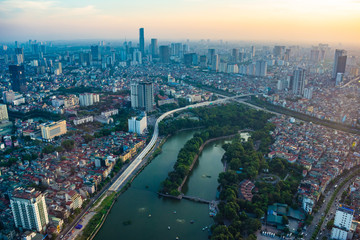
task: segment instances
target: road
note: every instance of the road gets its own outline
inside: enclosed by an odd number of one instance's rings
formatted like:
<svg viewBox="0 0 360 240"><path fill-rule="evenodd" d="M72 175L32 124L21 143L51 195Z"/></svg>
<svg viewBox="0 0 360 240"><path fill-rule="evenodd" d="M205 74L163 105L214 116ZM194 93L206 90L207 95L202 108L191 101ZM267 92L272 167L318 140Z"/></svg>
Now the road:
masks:
<svg viewBox="0 0 360 240"><path fill-rule="evenodd" d="M187 106L169 111L161 115L157 120L155 124L154 131L152 138L148 145L145 148L136 158L129 166L119 178L117 178L113 185L109 188L109 191L117 191L126 183L137 168L145 159L145 157L151 150L154 146L158 138L159 131L158 129L158 125L163 119L172 114L176 112L182 111L188 109L207 106L212 104L216 104L225 102L230 98L226 98L213 101L209 102L204 102Z"/></svg>
<svg viewBox="0 0 360 240"><path fill-rule="evenodd" d="M122 169L126 168L125 170L120 172L105 186L103 188L95 197L90 200L90 204L76 217L74 221L61 232L57 238L60 239L59 236L65 236L71 233L74 228L79 220L85 216L87 211L91 208L94 202L95 202L106 193L113 191L119 191L130 179L139 167L147 161L146 157L148 153L152 150L158 140L159 134L158 124L165 118L173 113L193 108L208 106L208 105L224 103L230 100L233 100L240 97L244 97L253 95L255 94L248 94L229 97L217 94L219 96L223 98L213 101L203 102L172 110L165 113L160 116L156 121L152 138L148 145L143 150L129 165L127 168L126 166ZM258 109L262 109L253 105L247 104Z"/></svg>
<svg viewBox="0 0 360 240"><path fill-rule="evenodd" d="M344 85L339 88L343 88L346 87L352 83L357 81L360 80L360 76L356 77Z"/></svg>
<svg viewBox="0 0 360 240"><path fill-rule="evenodd" d="M313 214L314 217L312 223L310 224L305 232L306 234L305 238L306 240L310 240L312 236L313 233L318 225L320 221L323 216L322 214L325 213L326 208L332 196L335 189L333 186L332 188L328 190L325 196L324 202L323 202L321 207L317 213ZM336 210L337 208L337 204L340 199L343 192L341 189L336 196L334 202L329 210L324 222L320 229L326 229L326 226L327 222L333 218ZM344 181L352 174L359 169L357 168L353 169L355 170L350 171L344 176L339 179L337 183L333 183L338 186ZM353 178L344 185L343 190L347 189L352 182ZM323 233L323 235L319 234L321 237L325 236ZM319 239L321 239L320 236Z"/></svg>

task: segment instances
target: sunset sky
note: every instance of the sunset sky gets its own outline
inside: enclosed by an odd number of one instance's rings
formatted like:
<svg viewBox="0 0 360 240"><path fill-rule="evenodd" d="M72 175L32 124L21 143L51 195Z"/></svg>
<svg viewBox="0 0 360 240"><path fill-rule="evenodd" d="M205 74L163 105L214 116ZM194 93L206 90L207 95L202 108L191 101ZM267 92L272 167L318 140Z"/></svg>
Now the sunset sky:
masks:
<svg viewBox="0 0 360 240"><path fill-rule="evenodd" d="M103 39L136 39L138 35L138 27L144 27L146 40L152 38L165 39L212 39L258 41L299 42L355 43L360 44L360 0L125 0L105 0L101 1L89 0L47 0L43 1L9 0L0 0L0 41L8 41L34 39L42 40Z"/></svg>

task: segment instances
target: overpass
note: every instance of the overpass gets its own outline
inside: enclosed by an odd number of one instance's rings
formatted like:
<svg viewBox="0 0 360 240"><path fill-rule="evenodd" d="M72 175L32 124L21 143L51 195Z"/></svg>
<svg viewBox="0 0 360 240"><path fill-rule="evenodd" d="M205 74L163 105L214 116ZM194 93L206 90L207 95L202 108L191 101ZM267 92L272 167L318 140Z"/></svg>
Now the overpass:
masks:
<svg viewBox="0 0 360 240"><path fill-rule="evenodd" d="M202 107L210 105L215 104L225 103L230 100L236 100L236 98L251 96L256 94L249 94L239 95L231 97L227 97L222 95L216 94L224 98L213 101L203 102L172 110L165 113L160 116L157 120L155 124L153 135L151 140L145 148L131 163L127 168L114 182L108 189L110 191L118 191L130 178L135 170L145 161L145 157L152 149L155 145L159 135L158 124L165 118L173 113L182 111L188 109ZM242 100L241 103L245 103Z"/></svg>
<svg viewBox="0 0 360 240"><path fill-rule="evenodd" d="M182 111L187 109L207 106L213 104L225 103L228 99L229 98L225 98L223 99L219 99L214 101L198 103L198 104L189 105L185 107L180 108L169 111L161 115L157 120L155 124L153 136L152 136L151 140L142 152L136 157L122 174L115 181L110 187L108 190L111 191L118 191L121 186L128 181L131 175L144 160L146 155L150 152L155 145L158 138L159 134L158 124L165 118L170 115L176 112Z"/></svg>
<svg viewBox="0 0 360 240"><path fill-rule="evenodd" d="M352 83L360 80L360 76L356 77L348 82L339 88L343 88L346 87Z"/></svg>

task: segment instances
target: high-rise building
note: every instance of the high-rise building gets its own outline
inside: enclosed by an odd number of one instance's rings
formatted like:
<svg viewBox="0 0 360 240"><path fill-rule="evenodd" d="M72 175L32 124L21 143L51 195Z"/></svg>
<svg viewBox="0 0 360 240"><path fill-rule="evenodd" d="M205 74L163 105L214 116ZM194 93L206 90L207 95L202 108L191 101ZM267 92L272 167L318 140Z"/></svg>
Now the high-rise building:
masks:
<svg viewBox="0 0 360 240"><path fill-rule="evenodd" d="M88 106L92 105L97 102L99 102L99 95L94 93L82 93L84 94L80 94L79 97L80 106Z"/></svg>
<svg viewBox="0 0 360 240"><path fill-rule="evenodd" d="M145 132L144 131L147 127L147 118L146 113L144 113L137 117L133 117L130 119L128 119L128 126L129 132L134 132L141 135Z"/></svg>
<svg viewBox="0 0 360 240"><path fill-rule="evenodd" d="M19 65L24 63L24 49L22 48L15 48L16 62L16 64L20 64Z"/></svg>
<svg viewBox="0 0 360 240"><path fill-rule="evenodd" d="M133 57L132 60L133 58L133 63L138 64L142 64L142 52L136 49L135 49L133 53Z"/></svg>
<svg viewBox="0 0 360 240"><path fill-rule="evenodd" d="M91 46L91 51L92 61L100 61L101 59L101 55L100 50L98 45L93 45L95 46Z"/></svg>
<svg viewBox="0 0 360 240"><path fill-rule="evenodd" d="M207 56L205 55L201 55L200 58L200 67L204 68L207 67Z"/></svg>
<svg viewBox="0 0 360 240"><path fill-rule="evenodd" d="M13 91L18 92L26 92L27 89L25 76L24 67L23 65L11 65L9 66L9 70L11 77L11 83Z"/></svg>
<svg viewBox="0 0 360 240"><path fill-rule="evenodd" d="M255 46L251 46L251 54L250 52L251 56L251 57L255 57L255 54L256 50Z"/></svg>
<svg viewBox="0 0 360 240"><path fill-rule="evenodd" d="M184 63L186 66L197 65L198 63L198 55L195 53L186 53L188 54L184 54Z"/></svg>
<svg viewBox="0 0 360 240"><path fill-rule="evenodd" d="M150 82L140 82L136 83L131 83L131 104L132 108L139 108L145 110L146 112L150 112L153 110L154 100L153 84Z"/></svg>
<svg viewBox="0 0 360 240"><path fill-rule="evenodd" d="M267 62L263 60L258 60L260 61L256 61L255 70L255 76L258 76L263 77L267 75Z"/></svg>
<svg viewBox="0 0 360 240"><path fill-rule="evenodd" d="M354 210L344 207L340 205L336 212L334 222L334 227L332 228L331 235L331 239L343 240L347 240L347 235L351 227L352 222L354 214Z"/></svg>
<svg viewBox="0 0 360 240"><path fill-rule="evenodd" d="M216 71L217 73L219 66L219 56L220 55L216 54L213 56L212 57L211 70Z"/></svg>
<svg viewBox="0 0 360 240"><path fill-rule="evenodd" d="M207 54L208 65L212 65L213 59L215 55L215 49L208 49L208 56Z"/></svg>
<svg viewBox="0 0 360 240"><path fill-rule="evenodd" d="M40 192L32 188L26 190L22 189L18 189L13 192L10 199L10 203L16 227L21 227L25 229L31 230L35 230L41 232L45 230L47 225L49 222L47 208L44 195Z"/></svg>
<svg viewBox="0 0 360 240"><path fill-rule="evenodd" d="M171 55L176 56L180 58L183 56L183 48L182 43L172 43L171 46Z"/></svg>
<svg viewBox="0 0 360 240"><path fill-rule="evenodd" d="M41 131L42 137L44 141L51 141L57 136L59 136L67 133L66 121L64 120L61 121L55 122L41 125Z"/></svg>
<svg viewBox="0 0 360 240"><path fill-rule="evenodd" d="M319 51L318 47L313 47L310 53L310 60L311 62L316 63L320 60L320 49Z"/></svg>
<svg viewBox="0 0 360 240"><path fill-rule="evenodd" d="M238 62L239 56L239 49L235 48L233 49L232 50L232 60L234 63Z"/></svg>
<svg viewBox="0 0 360 240"><path fill-rule="evenodd" d="M163 63L169 63L170 61L170 50L169 46L164 45L159 47L160 62Z"/></svg>
<svg viewBox="0 0 360 240"><path fill-rule="evenodd" d="M347 52L344 50L342 50L336 49L335 54L333 69L332 78L335 79L337 75L337 73L345 73L346 64L347 56L346 57Z"/></svg>
<svg viewBox="0 0 360 240"><path fill-rule="evenodd" d="M154 58L155 57L158 55L158 40L153 38L152 40L151 38L151 49L150 47L152 57Z"/></svg>
<svg viewBox="0 0 360 240"><path fill-rule="evenodd" d="M144 55L145 57L145 50L144 52L145 48L144 33L144 28L140 28L139 31L139 49L141 52L143 57Z"/></svg>
<svg viewBox="0 0 360 240"><path fill-rule="evenodd" d="M285 48L285 46L274 46L273 52L276 57L281 57L283 55Z"/></svg>
<svg viewBox="0 0 360 240"><path fill-rule="evenodd" d="M286 49L285 52L284 59L285 61L289 61L290 60L290 56L291 50L290 48L288 49Z"/></svg>
<svg viewBox="0 0 360 240"><path fill-rule="evenodd" d="M305 69L299 68L294 71L293 82L292 88L293 94L298 95L302 95L303 93L304 88L305 84Z"/></svg>
<svg viewBox="0 0 360 240"><path fill-rule="evenodd" d="M0 121L7 120L8 120L8 116L7 105L5 104L0 104Z"/></svg>
<svg viewBox="0 0 360 240"><path fill-rule="evenodd" d="M55 65L55 71L54 71L56 75L62 74L62 63L60 61L56 61L54 65Z"/></svg>

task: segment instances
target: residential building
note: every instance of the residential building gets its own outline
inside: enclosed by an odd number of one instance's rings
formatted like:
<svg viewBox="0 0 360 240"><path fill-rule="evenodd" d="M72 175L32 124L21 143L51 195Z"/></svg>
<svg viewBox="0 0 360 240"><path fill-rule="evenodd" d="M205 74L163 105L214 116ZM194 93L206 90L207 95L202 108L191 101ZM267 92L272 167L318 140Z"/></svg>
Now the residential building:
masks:
<svg viewBox="0 0 360 240"><path fill-rule="evenodd" d="M99 102L99 94L91 93L82 93L84 94L80 94L79 97L80 106L90 106L94 104L95 103Z"/></svg>
<svg viewBox="0 0 360 240"><path fill-rule="evenodd" d="M83 201L81 195L76 192L75 190L71 190L71 191L65 194L65 198L67 207L69 210L74 210L78 208L81 208Z"/></svg>
<svg viewBox="0 0 360 240"><path fill-rule="evenodd" d="M157 39L153 39L155 38L151 39L151 49L150 47L151 51L151 54L153 58L157 56L158 54L158 43Z"/></svg>
<svg viewBox="0 0 360 240"><path fill-rule="evenodd" d="M94 118L93 120L93 116L86 116L84 117L78 118L73 120L73 122L75 126L86 123L91 122L93 122Z"/></svg>
<svg viewBox="0 0 360 240"><path fill-rule="evenodd" d="M145 111L144 113L137 117L133 117L130 119L128 119L128 126L129 132L134 132L140 135L142 135L147 127L147 117Z"/></svg>
<svg viewBox="0 0 360 240"><path fill-rule="evenodd" d="M0 121L7 120L8 120L8 116L7 105L5 104L0 104Z"/></svg>
<svg viewBox="0 0 360 240"><path fill-rule="evenodd" d="M332 78L334 79L336 78L338 73L345 73L346 64L347 56L347 52L344 50L336 49L335 54L334 63L333 67Z"/></svg>
<svg viewBox="0 0 360 240"><path fill-rule="evenodd" d="M54 137L66 134L67 130L66 125L66 120L62 120L60 121L51 123L43 124L41 126L41 132L43 140L48 141L52 141Z"/></svg>
<svg viewBox="0 0 360 240"><path fill-rule="evenodd" d="M293 87L292 85L292 88L293 94L298 95L302 95L303 93L304 88L305 84L305 69L299 68L294 71Z"/></svg>
<svg viewBox="0 0 360 240"><path fill-rule="evenodd" d="M136 83L132 83L131 86L131 104L132 108L139 108L145 110L146 112L150 112L153 111L154 100L154 96L153 85L151 82L140 82Z"/></svg>
<svg viewBox="0 0 360 240"><path fill-rule="evenodd" d="M170 50L169 46L164 45L159 47L159 52L160 62L163 63L170 63Z"/></svg>
<svg viewBox="0 0 360 240"><path fill-rule="evenodd" d="M49 221L48 215L47 208L44 195L40 192L32 188L30 189L18 189L13 192L10 199L10 203L16 227L20 227L31 230L36 230L40 232L44 231Z"/></svg>
<svg viewBox="0 0 360 240"><path fill-rule="evenodd" d="M23 65L11 65L9 66L9 70L11 77L11 83L13 91L18 92L26 92L27 88L25 76L25 72L24 67Z"/></svg>
<svg viewBox="0 0 360 240"><path fill-rule="evenodd" d="M112 109L107 111L101 112L101 115L105 117L109 117L115 115L117 115L119 113L118 109Z"/></svg>
<svg viewBox="0 0 360 240"><path fill-rule="evenodd" d="M343 240L347 240L347 235L351 227L352 222L354 214L354 210L352 209L347 208L341 205L340 206L336 212L334 222L334 226L331 232L331 239Z"/></svg>
<svg viewBox="0 0 360 240"><path fill-rule="evenodd" d="M255 76L265 77L267 74L267 62L263 60L258 60L260 61L256 61L255 68Z"/></svg>
<svg viewBox="0 0 360 240"><path fill-rule="evenodd" d="M139 31L139 50L141 51L141 55L140 56L142 55L143 57L145 54L145 49L144 34L144 28L140 28Z"/></svg>

